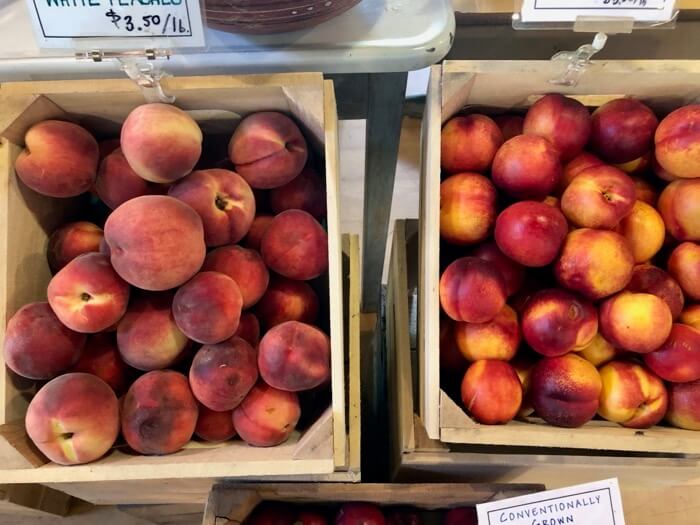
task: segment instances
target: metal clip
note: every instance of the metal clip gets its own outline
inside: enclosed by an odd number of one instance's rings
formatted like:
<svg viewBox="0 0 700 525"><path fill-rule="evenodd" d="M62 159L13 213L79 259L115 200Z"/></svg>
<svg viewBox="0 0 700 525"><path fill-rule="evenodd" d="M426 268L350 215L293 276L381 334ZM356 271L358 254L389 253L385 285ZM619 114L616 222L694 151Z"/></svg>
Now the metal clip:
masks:
<svg viewBox="0 0 700 525"><path fill-rule="evenodd" d="M607 34L600 32L595 35L592 43L580 46L576 51L564 51L556 53L552 58L553 61L568 61L567 68L559 78L550 80L550 83L557 85L570 86L575 86L589 65L592 57L597 53L603 49L607 41Z"/></svg>
<svg viewBox="0 0 700 525"><path fill-rule="evenodd" d="M165 94L161 84L161 80L169 75L161 70L151 62L145 62L129 59L117 58L121 66L121 70L139 86L147 102L153 102L174 103L176 97Z"/></svg>

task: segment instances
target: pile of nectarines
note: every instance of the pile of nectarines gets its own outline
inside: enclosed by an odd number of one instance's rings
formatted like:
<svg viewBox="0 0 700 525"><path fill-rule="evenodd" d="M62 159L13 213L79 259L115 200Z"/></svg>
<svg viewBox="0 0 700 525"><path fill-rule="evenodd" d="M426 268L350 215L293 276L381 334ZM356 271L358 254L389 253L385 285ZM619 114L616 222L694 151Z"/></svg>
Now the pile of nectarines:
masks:
<svg viewBox="0 0 700 525"><path fill-rule="evenodd" d="M637 99L613 99L591 112L579 101L555 93L541 97L523 116L513 113L491 117L480 114L459 114L445 123L441 136L440 234L442 239L439 293L442 312L440 339L441 374L444 388L461 401L468 414L482 424L498 424L535 415L553 425L577 428L597 416L630 428L647 428L664 420L683 429L700 430L700 117L700 104L682 107L659 119L653 110Z"/></svg>
<svg viewBox="0 0 700 525"><path fill-rule="evenodd" d="M120 140L97 141L87 130L72 122L51 120L38 123L26 132L25 147L14 167L21 182L38 193L58 199L93 192L91 207L104 209L101 225L83 220L64 225L51 234L46 254L53 275L47 287L47 301L25 305L10 318L4 342L5 363L15 374L41 382L26 414L26 433L49 459L60 464L86 463L104 456L121 434L130 448L141 454L168 454L180 450L195 434L206 441L224 441L238 435L251 446L275 446L287 440L301 418L300 392L328 388L330 377L330 339L319 327L319 298L312 284L328 270L327 233L318 221L326 217L325 189L300 128L290 117L278 112L260 112L245 117L226 140L228 147L211 163L203 153L203 133L191 115L169 104L145 104L134 109L122 124ZM77 216L90 217L86 209L77 209Z"/></svg>

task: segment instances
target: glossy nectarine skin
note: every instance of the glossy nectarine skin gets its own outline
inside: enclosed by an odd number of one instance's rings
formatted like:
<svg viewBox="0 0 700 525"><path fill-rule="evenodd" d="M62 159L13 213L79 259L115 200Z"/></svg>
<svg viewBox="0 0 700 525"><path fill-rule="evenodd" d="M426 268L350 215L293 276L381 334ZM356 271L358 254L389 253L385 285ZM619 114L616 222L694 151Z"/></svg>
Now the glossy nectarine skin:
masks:
<svg viewBox="0 0 700 525"><path fill-rule="evenodd" d="M700 208L696 205L700 197L700 179L688 179L671 182L662 192L658 202L658 209L664 221L667 230L677 241L700 241Z"/></svg>
<svg viewBox="0 0 700 525"><path fill-rule="evenodd" d="M649 293L657 296L666 302L674 319L678 318L684 306L685 301L683 292L677 281L670 276L667 272L651 264L643 264L635 266L631 280L627 286L626 290L633 292L644 293Z"/></svg>
<svg viewBox="0 0 700 525"><path fill-rule="evenodd" d="M495 188L489 179L476 173L461 173L450 176L440 184L440 236L450 243L462 245L478 243L486 238L492 230L496 217L496 207L497 193Z"/></svg>
<svg viewBox="0 0 700 525"><path fill-rule="evenodd" d="M495 318L488 322L482 323L456 323L454 329L454 337L461 352L468 361L475 361L489 359L509 361L515 356L520 343L521 337L517 314L510 306L505 305Z"/></svg>
<svg viewBox="0 0 700 525"><path fill-rule="evenodd" d="M640 157L652 149L654 144L654 135L658 121L652 110L643 103L637 100L629 98L621 98L607 102L594 111L592 117L591 144L592 150L605 160L612 163L623 163L631 161Z"/></svg>
<svg viewBox="0 0 700 525"><path fill-rule="evenodd" d="M491 240L480 244L477 248L472 251L470 255L484 260L495 266L504 278L506 285L508 297L515 294L522 286L526 276L526 268L507 256L501 251L495 241Z"/></svg>
<svg viewBox="0 0 700 525"><path fill-rule="evenodd" d="M631 212L621 220L616 229L628 242L633 254L636 263L646 262L656 255L663 246L665 237L665 225L661 216L650 204L637 200L634 205Z"/></svg>
<svg viewBox="0 0 700 525"><path fill-rule="evenodd" d="M692 104L677 109L666 116L659 124L655 134L655 156L661 167L675 177L682 178L697 178L700 165L700 105Z"/></svg>
<svg viewBox="0 0 700 525"><path fill-rule="evenodd" d="M466 172L472 172L483 173L490 167L496 152L503 142L503 136L497 124L487 116L476 114L464 116L457 116L449 120L442 129L441 136L441 165L443 170L451 174Z"/></svg>
<svg viewBox="0 0 700 525"><path fill-rule="evenodd" d="M672 382L688 382L700 379L700 331L684 324L674 324L670 335L660 348L653 352L644 355L644 362L650 369L664 380Z"/></svg>
<svg viewBox="0 0 700 525"><path fill-rule="evenodd" d="M495 185L501 190L513 198L539 200L550 194L559 185L562 174L562 168L558 151L548 140L536 135L519 135L505 142L499 149L494 158L491 174Z"/></svg>
<svg viewBox="0 0 700 525"><path fill-rule="evenodd" d="M507 292L504 279L499 271L485 261L474 257L463 257L451 263L442 274L440 281L440 299L441 305L446 314L453 320L478 323L490 321L500 312L505 304Z"/></svg>
<svg viewBox="0 0 700 525"><path fill-rule="evenodd" d="M700 300L700 244L692 242L683 242L674 249L669 258L667 267L671 276L676 279L687 298L695 301Z"/></svg>
<svg viewBox="0 0 700 525"><path fill-rule="evenodd" d="M522 399L522 386L519 378L512 366L503 361L489 360L481 360L472 364L467 371L463 379L461 387L461 396L463 404L468 413L478 422L484 424L504 424L514 418L520 407Z"/></svg>
<svg viewBox="0 0 700 525"><path fill-rule="evenodd" d="M694 304L686 306L679 317L679 321L684 324L686 324L696 329L696 330L700 330L700 304Z"/></svg>
<svg viewBox="0 0 700 525"><path fill-rule="evenodd" d="M668 383L668 390L669 397L668 410L666 414L666 420L671 424L676 427L688 430L700 431L700 380L686 383Z"/></svg>

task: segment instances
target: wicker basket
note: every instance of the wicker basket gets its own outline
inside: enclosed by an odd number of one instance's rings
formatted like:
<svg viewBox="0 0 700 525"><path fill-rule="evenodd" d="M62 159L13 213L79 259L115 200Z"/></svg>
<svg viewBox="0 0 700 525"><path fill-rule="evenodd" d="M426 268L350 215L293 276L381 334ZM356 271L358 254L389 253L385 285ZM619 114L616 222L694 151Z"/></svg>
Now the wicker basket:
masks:
<svg viewBox="0 0 700 525"><path fill-rule="evenodd" d="M362 0L205 0L205 14L208 26L230 32L263 34L287 32L311 27L341 14L360 2Z"/></svg>

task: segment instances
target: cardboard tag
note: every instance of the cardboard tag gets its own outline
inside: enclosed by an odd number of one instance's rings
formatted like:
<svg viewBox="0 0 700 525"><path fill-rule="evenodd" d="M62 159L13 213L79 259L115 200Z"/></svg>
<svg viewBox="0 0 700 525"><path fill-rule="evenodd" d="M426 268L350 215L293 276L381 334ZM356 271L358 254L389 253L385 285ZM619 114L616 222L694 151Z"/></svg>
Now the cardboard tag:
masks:
<svg viewBox="0 0 700 525"><path fill-rule="evenodd" d="M199 0L26 0L40 48L72 48L77 50L94 49L107 50L138 49L158 49L182 47L204 47L204 33Z"/></svg>
<svg viewBox="0 0 700 525"><path fill-rule="evenodd" d="M579 18L626 18L641 22L669 22L674 16L675 0L523 0L521 15L522 23L535 22L574 22Z"/></svg>
<svg viewBox="0 0 700 525"><path fill-rule="evenodd" d="M478 525L625 525L622 503L617 479L609 479L601 481L481 504L477 504Z"/></svg>

